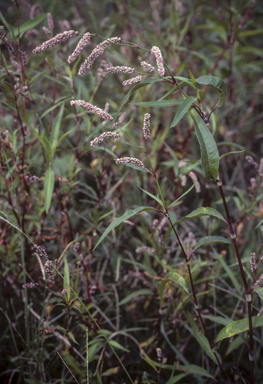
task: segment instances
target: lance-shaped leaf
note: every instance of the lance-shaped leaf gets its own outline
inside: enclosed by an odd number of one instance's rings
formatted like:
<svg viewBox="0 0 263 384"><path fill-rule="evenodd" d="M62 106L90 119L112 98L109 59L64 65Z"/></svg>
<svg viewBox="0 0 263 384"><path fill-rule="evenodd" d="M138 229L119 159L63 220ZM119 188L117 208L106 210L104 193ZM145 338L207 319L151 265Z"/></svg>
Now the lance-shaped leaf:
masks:
<svg viewBox="0 0 263 384"><path fill-rule="evenodd" d="M218 177L219 161L219 155L217 147L214 139L211 133L205 123L196 110L193 109L189 111L194 123L195 130L200 147L201 151L201 162L206 178L209 179L213 178L216 181Z"/></svg>
<svg viewBox="0 0 263 384"><path fill-rule="evenodd" d="M45 205L45 209L48 214L48 212L50 207L53 190L54 186L55 178L54 170L50 169L46 171L44 183L44 187Z"/></svg>
<svg viewBox="0 0 263 384"><path fill-rule="evenodd" d="M203 333L198 327L189 311L188 314L188 318L190 323L191 329L191 331L193 335L201 346L202 350L204 350L209 357L213 360L215 364L218 364L215 356L210 347L208 340Z"/></svg>
<svg viewBox="0 0 263 384"><path fill-rule="evenodd" d="M163 204L161 200L161 199L149 192L143 189L138 185L137 185L141 190L153 199L157 201L161 206L163 209Z"/></svg>
<svg viewBox="0 0 263 384"><path fill-rule="evenodd" d="M201 85L210 85L214 87L219 93L219 99L217 104L216 107L219 107L223 105L225 101L226 95L226 88L225 84L220 78L213 76L202 76L196 79L196 83L200 84Z"/></svg>
<svg viewBox="0 0 263 384"><path fill-rule="evenodd" d="M224 218L218 211L213 208L208 208L200 207L182 218L183 219L178 220L172 224L175 226L180 223L187 220L202 216L209 216L214 217L220 220L225 222L228 225L227 221ZM166 241L170 234L172 230L172 226L170 226L167 231L165 235L164 241Z"/></svg>
<svg viewBox="0 0 263 384"><path fill-rule="evenodd" d="M114 220L106 229L98 241L93 250L95 250L97 247L104 239L109 233L110 232L124 221L137 214L144 211L152 210L159 211L154 208L145 206L141 206L135 209L131 210L130 210L126 212L120 217Z"/></svg>
<svg viewBox="0 0 263 384"><path fill-rule="evenodd" d="M197 99L193 96L188 96L183 102L181 106L180 106L176 115L170 126L171 128L176 126L183 117L188 111L196 100Z"/></svg>
<svg viewBox="0 0 263 384"><path fill-rule="evenodd" d="M199 248L203 246L210 245L208 244L215 243L228 244L232 246L233 246L233 244L232 240L224 238L225 237L217 236L206 236L197 242L197 243L192 251L193 254L198 248Z"/></svg>
<svg viewBox="0 0 263 384"><path fill-rule="evenodd" d="M54 120L51 135L50 139L51 147L54 152L57 146L59 133L61 125L62 118L64 109L64 105L63 104Z"/></svg>
<svg viewBox="0 0 263 384"><path fill-rule="evenodd" d="M201 376L210 377L208 378L213 378L213 374L212 376L208 371L201 367L196 365L188 364L190 365L180 366L176 366L176 369L187 373L196 375Z"/></svg>
<svg viewBox="0 0 263 384"><path fill-rule="evenodd" d="M248 331L249 329L249 323L248 319L244 319L242 320L234 321L222 329L219 333L217 337L215 342L218 342L226 338L229 338L237 334ZM263 316L256 316L252 317L252 327L255 328L263 325Z"/></svg>

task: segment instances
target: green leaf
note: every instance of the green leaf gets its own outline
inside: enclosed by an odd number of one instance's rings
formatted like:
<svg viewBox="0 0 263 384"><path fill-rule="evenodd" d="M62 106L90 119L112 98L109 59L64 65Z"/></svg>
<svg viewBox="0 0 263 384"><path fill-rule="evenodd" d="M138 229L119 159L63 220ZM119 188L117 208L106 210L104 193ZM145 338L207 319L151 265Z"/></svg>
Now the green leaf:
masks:
<svg viewBox="0 0 263 384"><path fill-rule="evenodd" d="M57 146L59 133L61 125L62 118L64 110L64 104L63 104L59 111L59 112L54 120L51 134L50 141L53 152L55 150Z"/></svg>
<svg viewBox="0 0 263 384"><path fill-rule="evenodd" d="M76 340L74 336L70 330L68 333L69 338L75 343L79 345L79 344Z"/></svg>
<svg viewBox="0 0 263 384"><path fill-rule="evenodd" d="M240 333L245 332L249 330L249 324L248 319L244 319L242 320L234 321L220 331L216 339L216 343L226 338L228 338ZM252 324L253 328L255 328L263 325L263 316L253 316L252 319Z"/></svg>
<svg viewBox="0 0 263 384"><path fill-rule="evenodd" d="M175 226L184 221L198 217L203 216L211 216L223 221L227 224L227 222L221 214L216 210L212 208L207 208L201 207L193 211L179 220L173 223L174 227ZM167 231L165 236L164 241L166 241L170 234L172 230L172 226L170 226Z"/></svg>
<svg viewBox="0 0 263 384"><path fill-rule="evenodd" d="M222 161L220 160L226 156L233 154L242 153L246 150L244 149L245 150L237 151L233 151L225 153L224 154L220 156L219 160Z"/></svg>
<svg viewBox="0 0 263 384"><path fill-rule="evenodd" d="M191 107L194 102L195 100L196 102L196 98L192 96L188 96L184 101L180 107L179 106L178 112L177 112L175 117L170 126L171 128L176 126L183 117L188 111Z"/></svg>
<svg viewBox="0 0 263 384"><path fill-rule="evenodd" d="M44 20L45 20L47 16L48 15L44 14L40 16L39 16L32 20L27 21L21 25L19 29L20 35L21 38L22 36L27 30L32 29L34 28ZM18 35L18 29L16 26L13 31L16 38Z"/></svg>
<svg viewBox="0 0 263 384"><path fill-rule="evenodd" d="M196 83L200 84L201 85L210 85L214 87L219 93L219 100L217 104L217 108L218 107L222 106L225 102L226 94L226 88L225 84L220 78L213 76L202 76L196 79Z"/></svg>
<svg viewBox="0 0 263 384"><path fill-rule="evenodd" d="M217 147L214 139L211 133L205 123L195 109L190 110L190 114L194 122L195 130L200 147L201 151L201 162L205 175L207 179L213 178L216 181L218 177L219 161L219 155Z"/></svg>
<svg viewBox="0 0 263 384"><path fill-rule="evenodd" d="M138 84L131 88L127 94L125 96L122 101L118 110L116 114L116 116L113 122L115 122L119 113L124 105L127 103L131 95L140 88L153 83L163 81L163 79L148 79Z"/></svg>
<svg viewBox="0 0 263 384"><path fill-rule="evenodd" d="M149 172L150 171L146 168L141 167L134 164L128 163L121 163L128 167L133 168L133 169L145 172Z"/></svg>
<svg viewBox="0 0 263 384"><path fill-rule="evenodd" d="M217 360L215 356L210 347L208 340L203 333L198 327L189 311L188 314L188 318L190 323L191 329L191 331L193 335L201 346L202 350L204 350L209 357L213 360L215 364L218 364Z"/></svg>
<svg viewBox="0 0 263 384"><path fill-rule="evenodd" d="M188 364L190 365L182 366L176 366L176 369L184 372L196 375L209 377L212 378L214 377L204 369L201 367L194 365Z"/></svg>
<svg viewBox="0 0 263 384"><path fill-rule="evenodd" d="M189 189L178 198L172 203L167 207L170 208L175 206L178 205L178 201L180 200L186 195L194 188L195 184L193 184Z"/></svg>
<svg viewBox="0 0 263 384"><path fill-rule="evenodd" d="M237 291L238 292L240 292L240 285L235 275L228 265L227 264L222 256L223 255L217 254L215 252L214 256L220 263L224 269L231 280L233 285Z"/></svg>
<svg viewBox="0 0 263 384"><path fill-rule="evenodd" d="M199 248L206 245L213 243L219 243L228 244L232 246L233 246L233 244L232 240L224 238L225 237L217 236L207 236L198 241L196 245L192 251L193 254L198 248Z"/></svg>
<svg viewBox="0 0 263 384"><path fill-rule="evenodd" d="M263 223L263 218L257 225L255 228L256 229L260 227Z"/></svg>
<svg viewBox="0 0 263 384"><path fill-rule="evenodd" d="M184 101L184 99L175 99L171 100L164 100L145 102L141 102L131 103L138 106L155 107L168 107L182 105L182 104Z"/></svg>
<svg viewBox="0 0 263 384"><path fill-rule="evenodd" d="M216 323L221 324L226 326L232 322L232 319L229 319L219 316L203 315L202 313L202 317L211 321L214 323Z"/></svg>
<svg viewBox="0 0 263 384"><path fill-rule="evenodd" d="M64 273L63 288L67 290L65 296L67 303L70 301L70 279L68 263L66 257L64 257Z"/></svg>
<svg viewBox="0 0 263 384"><path fill-rule="evenodd" d="M125 297L124 299L119 302L119 306L125 304L130 301L136 297L136 298L142 295L153 295L153 291L149 289L141 289L139 290L134 292Z"/></svg>
<svg viewBox="0 0 263 384"><path fill-rule="evenodd" d="M139 213L144 211L153 210L158 211L154 208L145 206L142 206L135 209L131 210L130 210L126 212L120 217L114 220L106 229L98 241L93 250L95 250L97 247L111 231L112 230L122 223L124 220L128 220L131 217Z"/></svg>
<svg viewBox="0 0 263 384"><path fill-rule="evenodd" d="M163 207L163 204L161 200L157 197L151 193L143 189L137 184L138 188L140 188L142 191L155 200Z"/></svg>
<svg viewBox="0 0 263 384"><path fill-rule="evenodd" d="M178 381L182 379L187 375L185 374L181 374L174 376L169 379L165 384L174 384L178 382Z"/></svg>
<svg viewBox="0 0 263 384"><path fill-rule="evenodd" d="M172 87L165 95L161 97L158 101L162 101L163 100L167 97L173 93L177 90L183 88L188 85L189 85L195 89L195 87L194 83L190 80L186 78L178 76L174 78L177 79L184 79L184 81L180 83L179 84Z"/></svg>
<svg viewBox="0 0 263 384"><path fill-rule="evenodd" d="M47 214L48 212L50 207L53 190L54 186L55 178L55 174L53 170L51 169L50 169L46 171L44 183L44 187L45 203L45 208Z"/></svg>
<svg viewBox="0 0 263 384"><path fill-rule="evenodd" d="M108 345L109 343L112 347L117 348L126 352L130 352L130 351L122 346L117 342L113 340L108 340Z"/></svg>
<svg viewBox="0 0 263 384"><path fill-rule="evenodd" d="M263 288L258 288L260 287L256 288L255 289L255 290L259 296L262 301L263 299Z"/></svg>
<svg viewBox="0 0 263 384"><path fill-rule="evenodd" d="M169 276L161 280L160 284L159 285L159 291L161 299L162 301L163 299L163 294L164 288L167 282L171 281L175 283L180 285L187 293L189 295L188 287L187 286L185 280L182 276L177 273L174 272L174 273L169 274Z"/></svg>

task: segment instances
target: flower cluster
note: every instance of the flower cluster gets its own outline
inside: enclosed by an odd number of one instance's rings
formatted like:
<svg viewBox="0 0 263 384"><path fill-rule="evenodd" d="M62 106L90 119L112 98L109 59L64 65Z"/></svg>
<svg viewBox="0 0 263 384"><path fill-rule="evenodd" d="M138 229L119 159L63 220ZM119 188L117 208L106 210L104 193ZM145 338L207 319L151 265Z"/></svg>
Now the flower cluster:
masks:
<svg viewBox="0 0 263 384"><path fill-rule="evenodd" d="M117 43L121 41L121 38L117 37L112 37L114 38L110 38L97 45L93 50L90 55L89 55L81 66L78 73L79 75L83 75L87 69L93 68L92 67L94 62L96 58L97 58L103 54L106 47L112 44L113 44Z"/></svg>
<svg viewBox="0 0 263 384"><path fill-rule="evenodd" d="M115 139L116 140L118 140L120 137L118 133L109 132L105 132L103 133L98 137L94 139L94 140L90 142L90 146L94 146L99 143L104 141L106 138L107 137L111 137Z"/></svg>
<svg viewBox="0 0 263 384"><path fill-rule="evenodd" d="M71 100L70 102L71 106L74 105L81 106L85 108L89 111L94 112L92 113L97 114L104 119L108 121L114 120L113 119L113 117L111 115L104 111L100 108L95 106L90 103L86 102L83 100Z"/></svg>
<svg viewBox="0 0 263 384"><path fill-rule="evenodd" d="M44 51L62 42L69 40L70 38L78 36L79 34L78 32L73 30L69 30L58 34L49 40L46 41L39 46L35 48L32 52L34 53L32 54L39 54Z"/></svg>
<svg viewBox="0 0 263 384"><path fill-rule="evenodd" d="M189 174L189 176L195 184L195 188L197 193L200 193L201 191L201 187L196 175L195 174L194 172L190 171Z"/></svg>
<svg viewBox="0 0 263 384"><path fill-rule="evenodd" d="M253 273L256 272L256 255L255 253L251 253L251 257L250 262L251 266L251 270Z"/></svg>
<svg viewBox="0 0 263 384"><path fill-rule="evenodd" d="M133 74L135 71L135 69L130 67L124 66L115 66L117 67L111 66L106 69L106 73L118 74L119 73Z"/></svg>
<svg viewBox="0 0 263 384"><path fill-rule="evenodd" d="M152 116L148 113L147 113L144 115L144 119L143 132L145 140L150 140L150 116Z"/></svg>
<svg viewBox="0 0 263 384"><path fill-rule="evenodd" d="M22 285L22 288L33 288L39 285L40 284L36 283L30 282L32 283L27 283Z"/></svg>
<svg viewBox="0 0 263 384"><path fill-rule="evenodd" d="M88 32L83 35L83 36L80 40L72 54L68 57L67 62L70 63L76 60L77 58L80 54L82 50L86 47L90 40L92 36L89 32Z"/></svg>
<svg viewBox="0 0 263 384"><path fill-rule="evenodd" d="M133 78L131 78L127 80L123 81L123 83L122 83L124 86L129 85L135 84L141 81L142 81L142 76L138 75L140 76L137 76Z"/></svg>
<svg viewBox="0 0 263 384"><path fill-rule="evenodd" d="M123 164L128 163L136 165L140 167L145 168L144 164L141 162L143 161L141 161L136 158L126 157L122 157L124 158L120 158L115 160L116 164Z"/></svg>
<svg viewBox="0 0 263 384"><path fill-rule="evenodd" d="M159 74L162 76L164 76L165 72L163 61L163 59L162 54L160 50L157 46L153 46L151 49L151 53L155 55L157 65Z"/></svg>
<svg viewBox="0 0 263 384"><path fill-rule="evenodd" d="M141 61L141 66L147 71L152 73L153 72L155 71L155 68L150 64L145 61L143 61L142 63Z"/></svg>

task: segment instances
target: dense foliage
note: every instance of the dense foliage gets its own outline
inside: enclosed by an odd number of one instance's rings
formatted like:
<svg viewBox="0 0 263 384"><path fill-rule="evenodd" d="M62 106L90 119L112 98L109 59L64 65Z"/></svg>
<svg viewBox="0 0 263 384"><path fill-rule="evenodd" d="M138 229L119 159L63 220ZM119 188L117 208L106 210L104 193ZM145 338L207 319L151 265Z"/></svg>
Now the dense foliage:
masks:
<svg viewBox="0 0 263 384"><path fill-rule="evenodd" d="M24 0L3 0L0 5L1 43L0 71L1 113L0 152L1 169L0 230L0 318L1 324L0 383L161 383L260 383L263 375L262 358L263 242L262 237L263 157L262 104L263 75L262 64L263 4L258 1L198 1L194 0L108 1L72 1L43 0L34 4ZM116 36L122 40L109 45L94 61L92 67L79 74L79 70L96 45ZM79 33L47 50L42 49L44 42L70 29ZM81 38L87 31L89 41L74 62L67 61ZM121 66L134 68L133 74L110 73L110 62L112 67ZM164 76L159 65L152 47L159 47L164 60ZM113 132L118 135L96 143L96 138L104 132ZM71 100L83 100L103 110L80 106ZM141 64L144 60L156 68L151 74ZM143 76L136 84L129 84L129 78ZM148 120L150 137L146 141ZM40 54L32 52L41 45Z"/></svg>

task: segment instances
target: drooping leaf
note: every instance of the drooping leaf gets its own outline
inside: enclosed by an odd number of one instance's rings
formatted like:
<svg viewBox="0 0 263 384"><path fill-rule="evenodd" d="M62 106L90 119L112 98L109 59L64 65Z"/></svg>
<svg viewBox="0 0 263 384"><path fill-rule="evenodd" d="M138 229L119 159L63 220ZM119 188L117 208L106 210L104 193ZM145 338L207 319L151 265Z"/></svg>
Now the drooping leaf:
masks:
<svg viewBox="0 0 263 384"><path fill-rule="evenodd" d="M171 128L176 126L180 121L183 117L188 111L196 100L197 99L193 96L188 96L183 102L181 106L180 106L176 115L170 126Z"/></svg>
<svg viewBox="0 0 263 384"><path fill-rule="evenodd" d="M190 323L191 329L191 331L193 335L201 346L202 350L204 350L209 357L213 360L215 364L218 364L215 356L210 347L208 340L203 333L198 327L189 311L188 314L188 318Z"/></svg>
<svg viewBox="0 0 263 384"><path fill-rule="evenodd" d="M151 210L156 210L155 208L144 206L142 206L135 209L131 210L130 210L126 212L120 217L114 220L106 229L98 241L93 250L95 250L97 247L104 239L108 234L108 233L119 225L125 220L127 220L131 217L141 212Z"/></svg>
<svg viewBox="0 0 263 384"><path fill-rule="evenodd" d="M53 190L54 186L55 178L55 174L53 170L52 169L48 169L46 172L45 176L44 185L45 206L45 209L48 214L48 212L50 207Z"/></svg>
<svg viewBox="0 0 263 384"><path fill-rule="evenodd" d="M224 154L220 156L220 161L226 156L233 154L242 153L246 150L244 149L245 150L237 151L233 151L225 153Z"/></svg>
<svg viewBox="0 0 263 384"><path fill-rule="evenodd" d="M215 341L216 343L226 338L228 338L240 333L245 332L249 330L249 323L248 318L242 320L234 321L222 329L219 333ZM252 324L253 328L255 328L263 325L263 316L253 316L252 319Z"/></svg>
<svg viewBox="0 0 263 384"><path fill-rule="evenodd" d="M200 84L201 85L210 85L212 86L218 91L219 95L219 100L217 104L217 107L219 107L223 105L225 101L226 95L226 87L224 82L220 78L213 76L202 76L196 79L196 83Z"/></svg>
<svg viewBox="0 0 263 384"><path fill-rule="evenodd" d="M117 348L126 352L130 352L130 351L122 346L117 342L114 340L110 340L109 339L108 344L110 344L112 347Z"/></svg>
<svg viewBox="0 0 263 384"><path fill-rule="evenodd" d="M196 110L192 108L189 112L194 122L195 131L197 136L201 151L201 162L206 178L209 179L213 178L216 181L218 177L219 161L219 155L217 147L214 139L211 133L205 123Z"/></svg>

